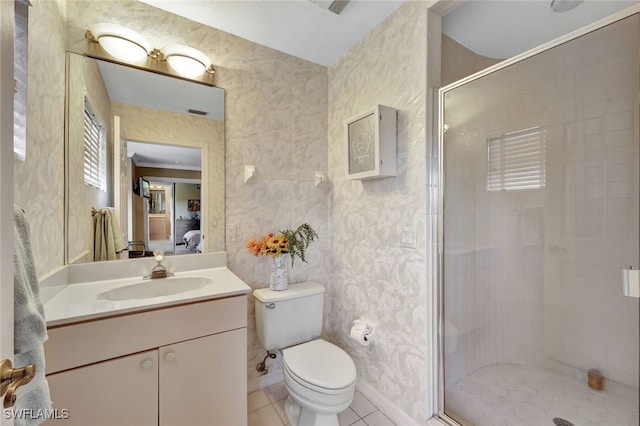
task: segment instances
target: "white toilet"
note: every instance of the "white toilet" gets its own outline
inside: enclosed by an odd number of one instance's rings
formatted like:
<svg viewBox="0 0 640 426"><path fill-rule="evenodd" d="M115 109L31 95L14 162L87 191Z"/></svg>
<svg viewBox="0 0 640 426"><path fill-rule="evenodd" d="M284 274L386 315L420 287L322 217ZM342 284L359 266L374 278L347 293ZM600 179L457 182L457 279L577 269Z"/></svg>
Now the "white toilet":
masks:
<svg viewBox="0 0 640 426"><path fill-rule="evenodd" d="M324 288L321 284L314 282L291 284L286 291L273 291L267 288L254 290L257 333L260 341L267 350L282 349L284 380L289 396L285 403L285 411L290 426L339 426L337 414L345 410L352 402L356 383L356 370L354 362L347 353L335 345L318 338L322 332Z"/></svg>

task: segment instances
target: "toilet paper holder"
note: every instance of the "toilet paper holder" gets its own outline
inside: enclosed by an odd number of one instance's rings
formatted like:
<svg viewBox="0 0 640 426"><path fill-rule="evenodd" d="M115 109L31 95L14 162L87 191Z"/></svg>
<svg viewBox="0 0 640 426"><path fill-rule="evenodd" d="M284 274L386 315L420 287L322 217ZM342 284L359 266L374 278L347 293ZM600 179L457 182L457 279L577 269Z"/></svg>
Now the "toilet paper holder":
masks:
<svg viewBox="0 0 640 426"><path fill-rule="evenodd" d="M365 342L370 343L373 335L375 331L375 327L372 326L363 320L359 319L357 319L353 321L353 327L360 328L358 329L364 330L364 332L363 337Z"/></svg>

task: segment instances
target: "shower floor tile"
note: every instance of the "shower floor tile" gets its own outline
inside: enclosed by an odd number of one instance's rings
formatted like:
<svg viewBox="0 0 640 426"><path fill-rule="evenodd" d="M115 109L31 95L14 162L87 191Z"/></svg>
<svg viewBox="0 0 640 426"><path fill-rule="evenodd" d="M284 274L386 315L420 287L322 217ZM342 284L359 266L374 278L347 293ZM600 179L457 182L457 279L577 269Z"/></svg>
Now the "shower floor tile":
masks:
<svg viewBox="0 0 640 426"><path fill-rule="evenodd" d="M591 390L585 383L561 374L540 368L515 365L496 365L482 368L450 387L445 394L446 413L466 426L554 426L553 418L563 419L576 426L635 426L639 425L638 390L618 383L611 383L601 392Z"/></svg>

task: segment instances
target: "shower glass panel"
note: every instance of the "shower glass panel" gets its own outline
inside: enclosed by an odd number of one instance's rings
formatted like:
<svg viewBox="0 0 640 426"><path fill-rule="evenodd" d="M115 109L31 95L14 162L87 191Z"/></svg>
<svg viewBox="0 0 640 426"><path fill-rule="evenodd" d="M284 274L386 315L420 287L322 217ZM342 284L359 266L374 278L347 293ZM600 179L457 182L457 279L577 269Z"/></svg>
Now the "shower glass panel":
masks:
<svg viewBox="0 0 640 426"><path fill-rule="evenodd" d="M639 300L622 295L622 268L639 264L639 149L638 116L640 19L635 15L444 92L444 123L448 125L443 144L443 311L444 415L464 425L638 425Z"/></svg>

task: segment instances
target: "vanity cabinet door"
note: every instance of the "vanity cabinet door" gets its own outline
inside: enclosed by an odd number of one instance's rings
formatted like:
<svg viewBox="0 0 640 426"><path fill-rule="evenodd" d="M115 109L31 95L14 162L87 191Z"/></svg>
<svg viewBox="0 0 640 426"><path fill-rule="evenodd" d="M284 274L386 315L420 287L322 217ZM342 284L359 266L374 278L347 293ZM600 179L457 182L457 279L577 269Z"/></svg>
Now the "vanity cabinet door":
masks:
<svg viewBox="0 0 640 426"><path fill-rule="evenodd" d="M47 375L54 407L59 412L64 409L68 410L68 419L46 421L44 425L85 426L130 426L158 426L158 350L152 350L58 373Z"/></svg>
<svg viewBox="0 0 640 426"><path fill-rule="evenodd" d="M160 362L159 372L160 384L160 426L216 426L242 426L247 424L246 328L234 330L191 340L159 348Z"/></svg>

